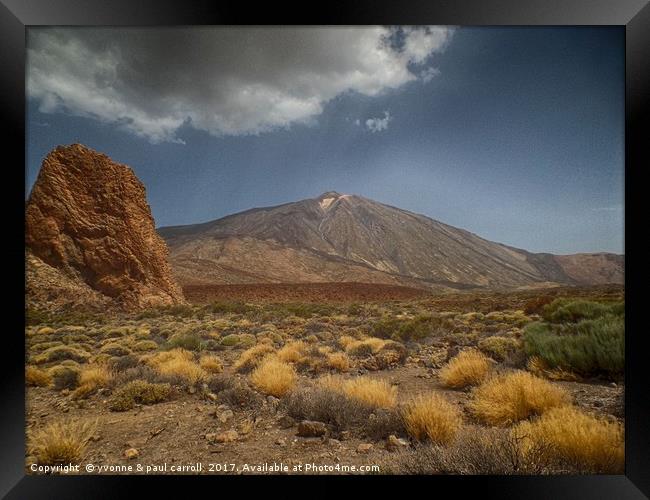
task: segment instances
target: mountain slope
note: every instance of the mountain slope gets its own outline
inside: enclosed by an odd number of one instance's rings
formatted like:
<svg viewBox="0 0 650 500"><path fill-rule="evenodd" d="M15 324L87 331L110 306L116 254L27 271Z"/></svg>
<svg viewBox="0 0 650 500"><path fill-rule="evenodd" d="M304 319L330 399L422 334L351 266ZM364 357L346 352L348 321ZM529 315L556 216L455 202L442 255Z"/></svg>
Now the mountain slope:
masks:
<svg viewBox="0 0 650 500"><path fill-rule="evenodd" d="M203 224L159 228L170 249L170 259L176 275L181 283L219 283L353 281L400 284L438 288L491 288L536 286L548 283L577 284L600 283L607 279L622 282L622 257L555 256L548 254L535 254L486 240L470 232L447 225L427 217L358 196L327 192L318 197L272 207L253 209ZM584 269L582 262L598 260L603 268L598 274Z"/></svg>

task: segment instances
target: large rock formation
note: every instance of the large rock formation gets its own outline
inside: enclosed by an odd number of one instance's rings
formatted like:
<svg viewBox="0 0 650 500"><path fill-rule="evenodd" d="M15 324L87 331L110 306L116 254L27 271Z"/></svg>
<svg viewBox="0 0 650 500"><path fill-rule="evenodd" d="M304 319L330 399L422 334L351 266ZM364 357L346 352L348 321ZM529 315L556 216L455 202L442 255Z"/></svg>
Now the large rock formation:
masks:
<svg viewBox="0 0 650 500"><path fill-rule="evenodd" d="M112 161L109 157L78 144L57 147L45 158L26 207L26 235L28 278L27 291L34 296L43 291L39 282L40 277L49 277L42 285L48 288L48 299L54 301L58 283L67 285L59 288L69 296L70 283L78 283L80 293L95 305L108 303L127 309L143 308L183 302L182 291L174 280L167 260L168 250L163 240L158 236L146 197L145 188L130 168Z"/></svg>

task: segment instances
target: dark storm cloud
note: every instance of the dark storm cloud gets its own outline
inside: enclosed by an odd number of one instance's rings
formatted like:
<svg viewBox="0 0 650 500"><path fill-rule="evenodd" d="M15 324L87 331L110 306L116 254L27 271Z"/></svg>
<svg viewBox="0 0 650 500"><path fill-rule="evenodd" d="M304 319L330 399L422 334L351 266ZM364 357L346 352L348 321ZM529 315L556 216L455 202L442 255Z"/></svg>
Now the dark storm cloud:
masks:
<svg viewBox="0 0 650 500"><path fill-rule="evenodd" d="M431 65L431 55L444 50L452 34L450 29L442 27L401 28L365 27L361 28L187 28L149 29L76 28L70 29L35 28L28 31L28 95L37 101L41 112L65 112L116 124L153 142L175 141L177 131L184 123L217 136L254 134L297 123L308 123L321 113L325 104L338 95L351 91L372 97L420 78L424 83L437 73Z"/></svg>

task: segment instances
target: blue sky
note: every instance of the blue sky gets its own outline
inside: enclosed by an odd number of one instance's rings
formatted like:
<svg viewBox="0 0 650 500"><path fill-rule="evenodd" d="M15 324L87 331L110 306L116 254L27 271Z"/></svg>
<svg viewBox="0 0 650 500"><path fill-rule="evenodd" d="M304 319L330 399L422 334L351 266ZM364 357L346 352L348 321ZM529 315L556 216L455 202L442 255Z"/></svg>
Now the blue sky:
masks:
<svg viewBox="0 0 650 500"><path fill-rule="evenodd" d="M80 142L132 167L145 186L157 226L198 223L257 206L273 205L315 196L329 190L360 195L423 214L495 241L533 251L559 253L608 251L623 253L624 123L624 31L617 27L544 28L460 28L449 30L341 30L336 28L324 30L203 30L199 37L178 31L171 34L153 30L131 30L125 35L109 30L72 30L30 29L28 41L28 82L26 195L33 184L44 156L57 145ZM391 36L385 47L375 48L386 32Z"/></svg>

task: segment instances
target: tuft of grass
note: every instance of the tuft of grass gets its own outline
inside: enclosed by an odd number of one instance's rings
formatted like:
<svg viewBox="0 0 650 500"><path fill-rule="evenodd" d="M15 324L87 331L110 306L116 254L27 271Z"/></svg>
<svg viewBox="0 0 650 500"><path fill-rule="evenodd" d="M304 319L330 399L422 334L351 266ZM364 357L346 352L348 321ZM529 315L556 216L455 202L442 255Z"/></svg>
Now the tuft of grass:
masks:
<svg viewBox="0 0 650 500"><path fill-rule="evenodd" d="M610 422L587 414L573 407L568 406L553 409L531 422L523 422L513 429L513 433L520 438L525 452L533 448L540 442L548 443L550 447L548 454L555 459L559 459L574 470L587 473L622 474L624 470L624 430L622 425L617 422Z"/></svg>
<svg viewBox="0 0 650 500"><path fill-rule="evenodd" d="M309 349L306 343L302 341L293 341L286 344L277 352L277 356L281 361L289 363L299 363L303 361L306 356L306 351Z"/></svg>
<svg viewBox="0 0 650 500"><path fill-rule="evenodd" d="M52 382L52 376L48 371L40 369L36 367L32 366L27 366L25 372L26 385L41 387L45 387L49 386Z"/></svg>
<svg viewBox="0 0 650 500"><path fill-rule="evenodd" d="M109 404L109 408L113 411L127 411L133 408L137 404L142 404L149 405L164 401L168 399L171 393L171 388L170 384L152 383L141 380L133 380L114 391L113 396Z"/></svg>
<svg viewBox="0 0 650 500"><path fill-rule="evenodd" d="M70 421L57 421L49 424L30 433L28 437L28 446L31 454L35 456L39 465L63 465L71 463L75 464L80 462L87 444L96 431L97 421Z"/></svg>
<svg viewBox="0 0 650 500"><path fill-rule="evenodd" d="M253 385L258 389L267 394L277 397L282 397L292 390L295 385L297 378L296 372L292 366L283 362L276 358L267 358L252 372L250 379Z"/></svg>
<svg viewBox="0 0 650 500"><path fill-rule="evenodd" d="M463 388L478 384L485 380L489 373L491 367L490 361L485 355L478 351L474 350L467 350L461 352L457 355L444 367L440 371L439 375L442 382L446 387L455 388Z"/></svg>
<svg viewBox="0 0 650 500"><path fill-rule="evenodd" d="M473 390L473 400L469 403L468 407L476 416L487 424L503 426L541 414L553 408L570 405L570 394L560 387L524 371L516 371L499 375L490 379Z"/></svg>
<svg viewBox="0 0 650 500"><path fill-rule="evenodd" d="M350 368L350 361L348 357L345 353L339 352L332 353L327 353L327 365L331 368L337 371L342 372L347 372Z"/></svg>
<svg viewBox="0 0 650 500"><path fill-rule="evenodd" d="M319 380L321 387L330 390L341 393L369 407L376 408L390 408L395 406L397 401L397 386L391 386L386 380L367 378L369 377L358 377L346 380L336 377L326 376Z"/></svg>
<svg viewBox="0 0 650 500"><path fill-rule="evenodd" d="M192 352L179 348L168 351L157 353L146 359L147 363L159 374L173 383L180 384L187 384L193 386L208 379L208 373L194 361L194 356Z"/></svg>
<svg viewBox="0 0 650 500"><path fill-rule="evenodd" d="M247 373L251 371L260 364L261 361L267 356L275 351L272 345L260 343L242 352L240 356L233 365L233 369L237 372L243 373Z"/></svg>
<svg viewBox="0 0 650 500"><path fill-rule="evenodd" d="M113 373L107 364L97 364L95 365L90 365L83 368L80 373L79 385L72 395L73 398L77 399L86 397L93 393L98 389L109 385L113 379Z"/></svg>
<svg viewBox="0 0 650 500"><path fill-rule="evenodd" d="M217 356L213 355L203 355L199 361L199 366L204 370L213 374L220 373L223 371L223 365L221 361Z"/></svg>
<svg viewBox="0 0 650 500"><path fill-rule="evenodd" d="M420 394L407 403L402 410L402 414L406 430L411 437L418 441L423 441L427 440L437 445L446 445L453 441L462 425L462 419L459 411L442 396L434 392L426 394Z"/></svg>

